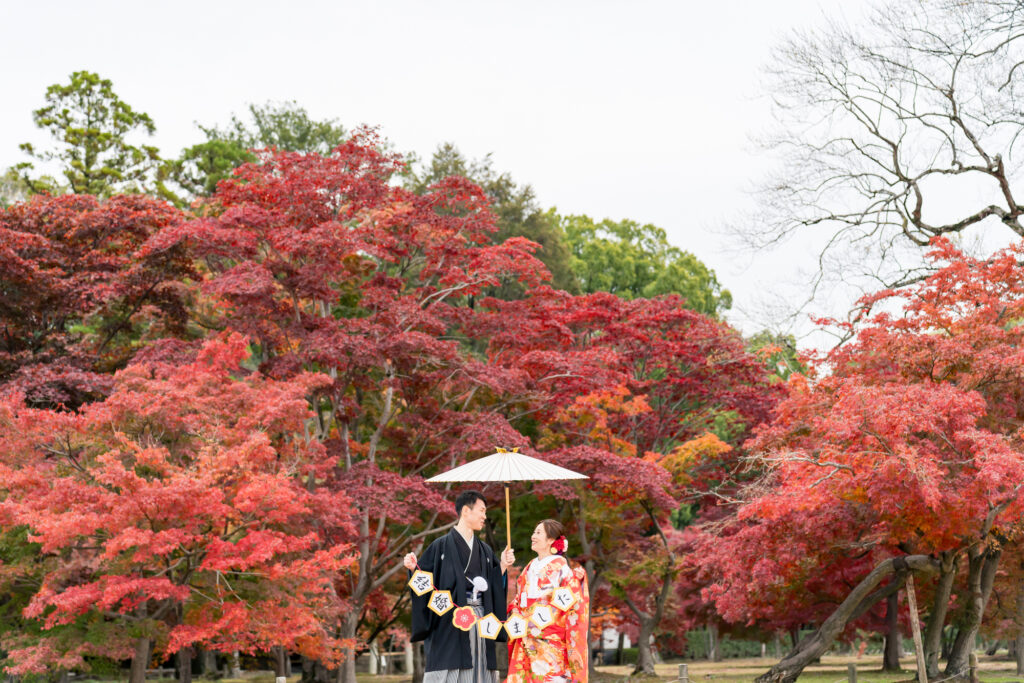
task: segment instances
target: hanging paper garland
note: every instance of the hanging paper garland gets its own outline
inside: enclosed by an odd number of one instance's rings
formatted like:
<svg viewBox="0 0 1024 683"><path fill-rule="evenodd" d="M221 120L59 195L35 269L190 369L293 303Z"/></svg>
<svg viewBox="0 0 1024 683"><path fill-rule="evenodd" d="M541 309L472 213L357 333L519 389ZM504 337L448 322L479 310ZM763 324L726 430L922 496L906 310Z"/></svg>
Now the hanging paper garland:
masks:
<svg viewBox="0 0 1024 683"><path fill-rule="evenodd" d="M510 640L513 640L521 638L525 636L527 628L527 621L518 615L511 615L505 623L504 626Z"/></svg>
<svg viewBox="0 0 1024 683"><path fill-rule="evenodd" d="M502 627L502 623L492 612L477 621L477 625L480 636L487 639L495 640L501 632Z"/></svg>
<svg viewBox="0 0 1024 683"><path fill-rule="evenodd" d="M553 614L549 605L538 603L534 607L530 615L529 620L539 628L542 629L553 623Z"/></svg>
<svg viewBox="0 0 1024 683"><path fill-rule="evenodd" d="M432 574L423 570L416 570L407 584L419 597L432 590L427 607L440 617L454 609L452 620L454 627L467 632L476 624L481 636L488 639L496 639L503 627L511 641L524 637L532 622L534 635L539 635L542 630L554 621L554 615L550 605L539 603L534 605L527 619L514 614L503 623L492 613L481 618L477 617L472 607L468 606L456 607L449 590L433 590L433 581ZM567 586L556 590L552 595L552 603L564 613L579 601Z"/></svg>
<svg viewBox="0 0 1024 683"><path fill-rule="evenodd" d="M432 573L418 568L412 575L408 583L410 588L416 596L421 596L433 590L434 588Z"/></svg>
<svg viewBox="0 0 1024 683"><path fill-rule="evenodd" d="M564 612L571 608L578 600L570 588L565 586L555 590L552 594L551 603L560 610Z"/></svg>
<svg viewBox="0 0 1024 683"><path fill-rule="evenodd" d="M450 593L448 590L435 590L432 594L428 602L428 608L440 617L452 609L455 606Z"/></svg>
<svg viewBox="0 0 1024 683"><path fill-rule="evenodd" d="M472 607L468 606L462 606L457 608L453 614L452 620L455 627L461 630L468 632L477 621L477 617Z"/></svg>

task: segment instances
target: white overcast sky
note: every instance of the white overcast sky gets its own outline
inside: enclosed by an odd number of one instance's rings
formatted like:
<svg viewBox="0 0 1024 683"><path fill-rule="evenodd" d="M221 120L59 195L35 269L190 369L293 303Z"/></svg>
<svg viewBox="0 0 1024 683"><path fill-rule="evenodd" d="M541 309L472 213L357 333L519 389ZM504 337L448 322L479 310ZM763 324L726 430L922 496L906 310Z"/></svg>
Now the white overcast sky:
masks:
<svg viewBox="0 0 1024 683"><path fill-rule="evenodd" d="M748 140L765 127L770 111L760 83L770 48L791 30L819 25L840 12L852 20L868 5L864 0L778 0L774 2L595 1L428 1L150 2L6 2L0 12L0 62L3 68L0 114L0 169L24 159L17 147L22 141L46 142L31 121L31 111L42 105L45 88L84 68L111 79L121 98L153 118L158 128L153 141L168 157L202 138L194 123L222 124L249 102L295 100L315 118L336 118L348 127L364 123L378 126L397 149L428 157L437 144L451 140L470 158L492 153L496 169L533 185L542 205L601 218L628 218L661 226L675 245L692 252L715 270L736 301L730 320L748 334L762 326L764 293L779 291L798 265L812 265L812 254L798 243L752 257L737 257L719 229L751 202L748 191L767 164Z"/></svg>

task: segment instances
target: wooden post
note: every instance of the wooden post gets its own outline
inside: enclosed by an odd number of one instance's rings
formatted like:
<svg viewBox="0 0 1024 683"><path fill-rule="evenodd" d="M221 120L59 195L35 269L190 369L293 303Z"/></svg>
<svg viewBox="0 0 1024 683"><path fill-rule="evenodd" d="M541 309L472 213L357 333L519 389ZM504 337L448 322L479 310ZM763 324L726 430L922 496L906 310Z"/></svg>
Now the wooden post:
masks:
<svg viewBox="0 0 1024 683"><path fill-rule="evenodd" d="M511 548L510 514L510 503L509 482L505 482L504 485L505 500L506 506L506 535L507 543L506 547L507 549Z"/></svg>
<svg viewBox="0 0 1024 683"><path fill-rule="evenodd" d="M978 671L978 659L976 654L972 652L969 656L969 679L970 683L978 683L979 681L977 673Z"/></svg>
<svg viewBox="0 0 1024 683"><path fill-rule="evenodd" d="M908 573L906 581L906 587L908 604L917 664L917 675L918 683L927 683L927 675L924 650L918 614L915 589L912 573Z"/></svg>
<svg viewBox="0 0 1024 683"><path fill-rule="evenodd" d="M848 679L848 683L857 683L857 673L856 664L850 662L847 667L848 671L847 672Z"/></svg>
<svg viewBox="0 0 1024 683"><path fill-rule="evenodd" d="M684 663L678 665L678 677L679 683L690 683L688 672L688 664Z"/></svg>

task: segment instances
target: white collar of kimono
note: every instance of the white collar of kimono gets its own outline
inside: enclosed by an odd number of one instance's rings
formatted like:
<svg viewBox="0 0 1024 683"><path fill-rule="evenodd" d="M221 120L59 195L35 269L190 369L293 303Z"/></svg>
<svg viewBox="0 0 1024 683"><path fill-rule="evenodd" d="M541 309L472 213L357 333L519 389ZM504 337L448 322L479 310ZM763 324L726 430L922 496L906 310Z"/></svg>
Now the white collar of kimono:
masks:
<svg viewBox="0 0 1024 683"><path fill-rule="evenodd" d="M551 592L555 586L550 586L546 588L542 589L539 584L540 580L540 572L543 567L561 556L553 554L541 559L537 558L533 559L527 568L526 575L526 589L521 598L521 606L525 607L525 602L528 598L533 599L541 597Z"/></svg>
<svg viewBox="0 0 1024 683"><path fill-rule="evenodd" d="M531 570L538 571L552 561L562 556L555 554L551 554L544 558L535 558L531 564Z"/></svg>

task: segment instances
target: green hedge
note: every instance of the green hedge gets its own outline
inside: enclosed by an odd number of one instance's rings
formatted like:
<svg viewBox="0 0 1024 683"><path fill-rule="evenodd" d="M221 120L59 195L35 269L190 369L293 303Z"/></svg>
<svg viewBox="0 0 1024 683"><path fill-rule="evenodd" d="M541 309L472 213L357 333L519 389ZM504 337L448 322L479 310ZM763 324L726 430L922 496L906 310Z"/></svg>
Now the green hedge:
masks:
<svg viewBox="0 0 1024 683"><path fill-rule="evenodd" d="M761 655L761 643L757 641L741 640L733 640L724 635L718 642L724 658L755 657ZM706 629L699 629L686 632L687 642L686 649L682 656L692 659L707 659L709 655L708 650L708 634Z"/></svg>

